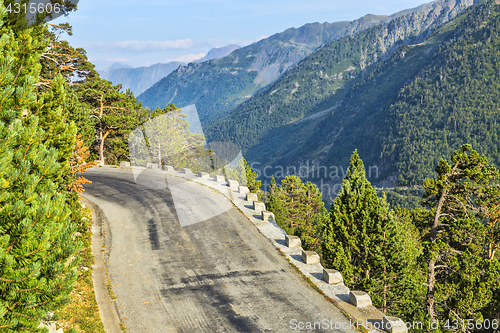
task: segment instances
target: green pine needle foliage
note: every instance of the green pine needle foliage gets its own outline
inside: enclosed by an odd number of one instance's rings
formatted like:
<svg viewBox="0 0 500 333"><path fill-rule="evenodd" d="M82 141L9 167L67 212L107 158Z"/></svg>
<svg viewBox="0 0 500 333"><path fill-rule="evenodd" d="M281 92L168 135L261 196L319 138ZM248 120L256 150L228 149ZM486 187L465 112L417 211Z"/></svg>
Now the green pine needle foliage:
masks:
<svg viewBox="0 0 500 333"><path fill-rule="evenodd" d="M66 193L62 189L66 183L64 176L68 169L67 159L71 142L68 138L74 135L73 129L64 127L61 111L53 105L47 107L37 115L32 112L37 104L36 85L40 68L38 61L46 44L35 29L28 29L14 33L6 27L2 27L0 41L0 332L37 332L41 319L50 319L50 313L67 302L77 276L76 268L79 260L75 256L82 244L75 240L76 225L71 222L71 211ZM59 132L47 132L43 129L50 120L61 121L60 127L54 126ZM53 93L64 95L64 86L55 84ZM59 137L61 142L52 141L47 137L51 134ZM58 99L51 95L51 100Z"/></svg>
<svg viewBox="0 0 500 333"><path fill-rule="evenodd" d="M265 201L267 210L274 213L277 224L288 234L300 237L304 248L308 250L319 250L321 242L321 234L320 230L326 212L320 191L315 185L309 182L303 184L299 176L290 175L281 180L281 186L278 187L273 176Z"/></svg>
<svg viewBox="0 0 500 333"><path fill-rule="evenodd" d="M424 278L417 261L422 249L414 240L419 238L416 229L403 214L392 214L385 199L379 199L375 190L365 176L364 164L355 150L348 170L339 194L332 205L329 219L324 225L322 248L323 262L327 268L334 268L341 271L345 285L355 290L363 290L371 292L373 303L384 311L408 319L422 319L424 314L422 297L425 292L423 287Z"/></svg>

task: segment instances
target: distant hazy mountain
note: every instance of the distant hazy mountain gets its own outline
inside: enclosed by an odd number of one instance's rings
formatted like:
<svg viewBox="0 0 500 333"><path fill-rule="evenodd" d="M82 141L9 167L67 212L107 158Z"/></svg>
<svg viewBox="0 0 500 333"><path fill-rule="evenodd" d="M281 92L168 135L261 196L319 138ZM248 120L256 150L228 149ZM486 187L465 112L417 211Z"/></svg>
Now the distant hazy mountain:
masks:
<svg viewBox="0 0 500 333"><path fill-rule="evenodd" d="M241 47L235 44L230 45L218 48L213 48L203 57L199 59L194 61L198 63L220 58L224 57L228 55L235 50L240 48Z"/></svg>
<svg viewBox="0 0 500 333"><path fill-rule="evenodd" d="M327 42L357 33L371 27L385 23L412 12L424 11L431 4L425 4L416 8L399 12L390 16L376 15L367 15L351 22L322 23L315 23L307 24L299 28L291 28L247 46L236 50L226 57L201 63L191 63L186 67L182 66L137 97L143 104L154 108L158 106L162 107L171 102L179 106L196 104L202 124L207 124L229 113L236 106L249 98L260 89L273 82L292 66Z"/></svg>
<svg viewBox="0 0 500 333"><path fill-rule="evenodd" d="M169 74L180 66L185 64L181 62L170 62L168 63L161 63L149 66L150 67L126 68L117 68L107 71L101 71L100 73L101 77L112 82L115 84L122 84L122 90L130 89L136 96L138 95Z"/></svg>
<svg viewBox="0 0 500 333"><path fill-rule="evenodd" d="M113 63L112 65L103 70L98 71L102 76L102 73L108 73L116 69L125 68L133 68L133 66L128 65L121 63Z"/></svg>
<svg viewBox="0 0 500 333"><path fill-rule="evenodd" d="M174 61L176 62L162 63L155 64L148 67L142 67L134 68L130 66L119 63L116 63L106 69L99 72L102 78L110 81L114 84L122 84L122 89L124 90L129 89L137 96L179 67L185 65L186 63ZM227 46L218 48L213 48L202 58L195 61L196 62L201 62L223 57L229 54L233 51L239 48L239 45L232 44Z"/></svg>

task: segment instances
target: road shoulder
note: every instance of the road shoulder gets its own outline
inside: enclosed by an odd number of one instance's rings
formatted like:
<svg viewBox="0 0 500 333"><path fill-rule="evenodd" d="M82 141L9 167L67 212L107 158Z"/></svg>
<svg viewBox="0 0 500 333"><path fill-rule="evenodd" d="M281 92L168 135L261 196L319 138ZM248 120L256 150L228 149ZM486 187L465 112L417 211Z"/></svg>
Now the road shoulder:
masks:
<svg viewBox="0 0 500 333"><path fill-rule="evenodd" d="M86 198L82 197L81 201L83 204L91 209L92 219L92 253L94 256L94 263L92 267L92 271L95 294L97 303L98 303L100 316L107 333L118 333L123 332L120 320L116 310L115 305L109 293L107 279L104 257L103 237L103 230L105 221L105 217L100 210L98 206L94 204Z"/></svg>

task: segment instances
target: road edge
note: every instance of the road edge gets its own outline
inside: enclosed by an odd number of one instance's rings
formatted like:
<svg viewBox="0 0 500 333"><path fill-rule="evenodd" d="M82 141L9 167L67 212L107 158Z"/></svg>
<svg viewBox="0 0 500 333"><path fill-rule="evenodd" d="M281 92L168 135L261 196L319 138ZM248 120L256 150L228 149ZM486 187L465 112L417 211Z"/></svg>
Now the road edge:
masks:
<svg viewBox="0 0 500 333"><path fill-rule="evenodd" d="M100 317L107 333L123 333L122 324L118 315L117 310L108 289L106 268L105 264L103 246L104 242L103 237L103 227L105 218L98 206L86 198L82 196L80 200L83 204L91 210L92 222L92 234L91 247L94 258L94 263L92 266L92 274L94 287L94 291L99 310Z"/></svg>

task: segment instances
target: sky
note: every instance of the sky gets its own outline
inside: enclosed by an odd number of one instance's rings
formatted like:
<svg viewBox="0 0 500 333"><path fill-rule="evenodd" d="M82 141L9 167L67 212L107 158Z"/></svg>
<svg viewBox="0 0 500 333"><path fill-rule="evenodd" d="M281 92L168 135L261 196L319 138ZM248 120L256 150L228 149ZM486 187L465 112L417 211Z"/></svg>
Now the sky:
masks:
<svg viewBox="0 0 500 333"><path fill-rule="evenodd" d="M211 48L234 44L245 46L264 38L292 27L299 27L308 23L321 22L351 21L367 14L389 15L402 10L418 6L429 1L415 0L307 0L164 0L144 0L140 1L122 0L79 0L78 10L55 20L50 23L59 23L68 22L73 28L73 36L62 36L74 47L84 47L91 62L95 64L97 70L101 70L115 63L121 63L137 67L173 61L188 62L203 57Z"/></svg>

